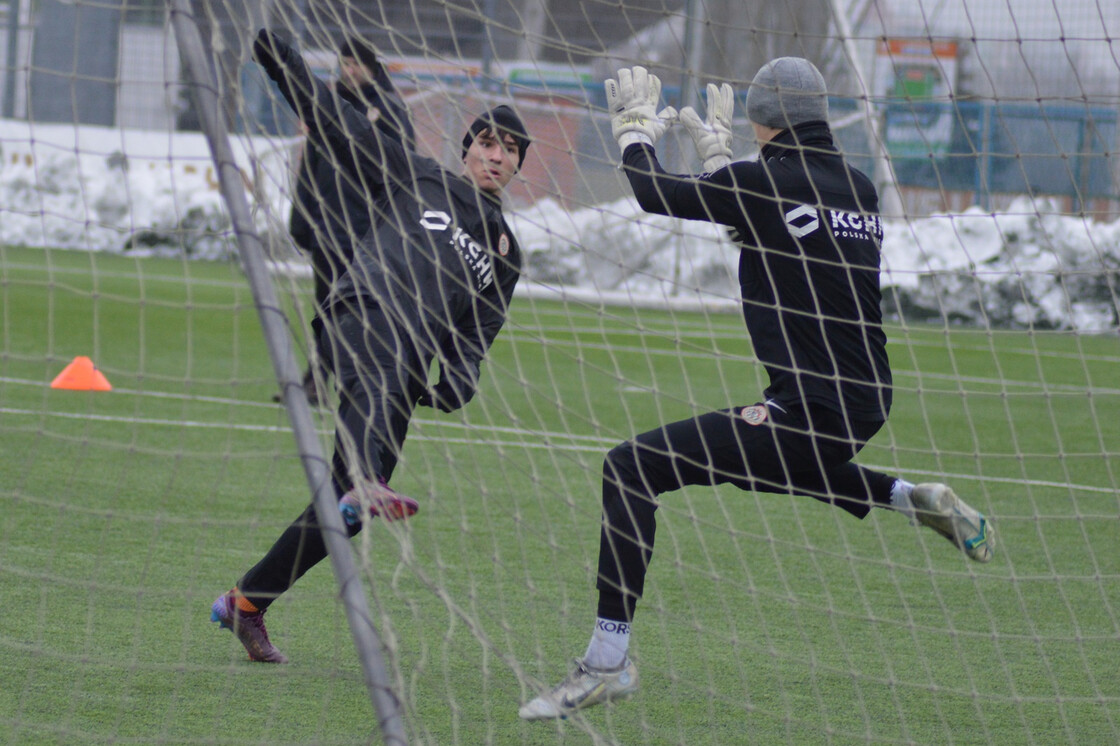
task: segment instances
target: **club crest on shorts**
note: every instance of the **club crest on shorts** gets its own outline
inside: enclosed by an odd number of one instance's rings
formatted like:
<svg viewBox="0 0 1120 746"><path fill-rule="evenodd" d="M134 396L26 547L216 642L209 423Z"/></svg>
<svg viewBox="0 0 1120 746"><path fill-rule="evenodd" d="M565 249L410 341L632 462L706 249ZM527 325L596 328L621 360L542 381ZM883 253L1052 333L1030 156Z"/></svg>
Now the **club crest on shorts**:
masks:
<svg viewBox="0 0 1120 746"><path fill-rule="evenodd" d="M763 405L753 405L742 409L740 413L741 417L749 424L753 426L760 425L768 419L768 409Z"/></svg>
<svg viewBox="0 0 1120 746"><path fill-rule="evenodd" d="M504 256L508 255L510 248L510 242L508 237L504 232L500 237L498 243L498 250L500 255Z"/></svg>

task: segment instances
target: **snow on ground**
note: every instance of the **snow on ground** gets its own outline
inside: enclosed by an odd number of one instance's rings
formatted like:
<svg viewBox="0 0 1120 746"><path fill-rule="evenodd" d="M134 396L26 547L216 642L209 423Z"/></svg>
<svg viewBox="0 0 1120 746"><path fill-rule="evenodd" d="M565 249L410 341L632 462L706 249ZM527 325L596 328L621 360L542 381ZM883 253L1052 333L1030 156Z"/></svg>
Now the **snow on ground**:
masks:
<svg viewBox="0 0 1120 746"><path fill-rule="evenodd" d="M0 120L0 243L25 246L42 246L112 252L135 251L146 254L183 254L202 259L220 258L231 253L229 226L207 144L201 133L164 133L96 127L79 127ZM233 141L236 161L247 184L253 185L253 201L286 211L285 149L292 143L281 140L248 139ZM257 210L258 230L270 231L270 210Z"/></svg>
<svg viewBox="0 0 1120 746"><path fill-rule="evenodd" d="M4 121L0 123L0 244L191 256L204 259L227 257L236 251L202 135L173 135L41 125ZM995 216L974 208L962 214L886 222L883 255L885 309L892 315L982 326L1107 331L1117 329L1120 220L1106 225L1058 213L1051 204L1023 199ZM509 220L526 256L527 284L541 293L560 293L656 305L674 304L735 307L737 295L737 250L717 225L645 215L631 198L571 211L548 199L512 213ZM290 143L246 140L236 144L238 160L253 201L258 230L268 235L272 246L287 246L283 232L288 208L284 150ZM288 248L277 259L298 259Z"/></svg>
<svg viewBox="0 0 1120 746"><path fill-rule="evenodd" d="M1023 199L997 215L973 209L961 214L885 222L883 281L886 311L913 321L924 319L997 327L1059 329L1099 332L1117 329L1120 258L1120 221L1104 224L1057 213L1053 205ZM737 250L716 225L644 215L633 199L568 212L548 200L513 215L513 228L528 256L528 274L535 280L558 285L665 299L704 297L714 301L737 298Z"/></svg>

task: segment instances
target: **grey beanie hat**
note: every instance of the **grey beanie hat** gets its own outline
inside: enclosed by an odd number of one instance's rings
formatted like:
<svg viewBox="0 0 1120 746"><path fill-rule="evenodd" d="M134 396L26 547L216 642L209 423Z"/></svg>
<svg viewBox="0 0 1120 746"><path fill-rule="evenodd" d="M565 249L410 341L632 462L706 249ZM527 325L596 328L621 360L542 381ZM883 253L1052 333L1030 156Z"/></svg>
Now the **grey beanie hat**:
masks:
<svg viewBox="0 0 1120 746"><path fill-rule="evenodd" d="M749 88L746 101L748 119L758 124L777 129L787 129L807 121L826 121L828 117L827 88L823 77L817 68L806 59L797 57L780 57L769 62L761 68L754 78Z"/></svg>

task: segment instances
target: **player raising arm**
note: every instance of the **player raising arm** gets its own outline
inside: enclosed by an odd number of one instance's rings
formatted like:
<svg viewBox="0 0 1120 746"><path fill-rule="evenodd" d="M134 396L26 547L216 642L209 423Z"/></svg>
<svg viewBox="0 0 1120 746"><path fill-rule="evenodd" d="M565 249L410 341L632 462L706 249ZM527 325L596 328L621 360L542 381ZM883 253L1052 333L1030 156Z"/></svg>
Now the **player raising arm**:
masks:
<svg viewBox="0 0 1120 746"><path fill-rule="evenodd" d="M315 140L303 142L297 160L295 186L289 220L289 232L297 246L308 253L313 271L316 314L323 307L332 285L346 270L353 258L353 244L362 238L369 229L371 218L366 192L331 152L320 147ZM327 86L335 101L344 99L370 120L377 135L400 142L406 149L415 150L415 136L409 113L375 48L360 36L349 36L339 44L339 78ZM311 361L302 382L308 399L313 406L327 403L328 397L319 393L316 372L324 382L329 376L328 366ZM278 393L273 400L283 401Z"/></svg>
<svg viewBox="0 0 1120 746"><path fill-rule="evenodd" d="M453 173L410 151L391 138L379 137L369 119L345 101L333 101L325 83L315 79L299 53L276 35L262 30L254 43L254 55L308 129L316 147L331 149L351 180L364 187L372 224L355 246L353 260L332 286L316 322L320 355L332 368L339 390L332 478L350 535L357 533L369 514L395 520L415 513L418 503L389 488L415 405L422 404L448 412L466 405L476 392L483 358L504 323L520 270L520 251L502 215L501 195L522 164L531 140L514 110L501 105L473 121L462 141L463 173ZM314 507L310 505L281 535L262 559L212 605L211 619L233 630L254 661L286 662L287 658L271 643L262 618L270 604L327 555ZM427 373L436 359L440 369L439 382L429 390Z"/></svg>
<svg viewBox="0 0 1120 746"><path fill-rule="evenodd" d="M866 176L848 165L835 147L827 121L827 94L822 74L806 59L785 57L771 61L759 71L748 91L747 111L762 150L757 161L731 162L732 89L709 85L706 118L687 108L678 117L692 136L707 173L696 176L666 174L652 147L668 126L672 112L656 113L661 83L643 68L625 69L605 84L614 133L622 151L624 168L639 203L648 212L721 224L731 229L740 246L739 277L744 318L756 354L770 378L761 400L660 426L613 448L605 458L602 493L603 513L599 553L597 618L586 654L562 683L520 708L522 719L561 718L576 710L635 692L638 673L628 654L631 626L653 551L658 495L690 485L734 484L744 490L808 496L863 519L873 507L893 509L937 531L978 562L991 560L996 537L990 522L942 483L915 484L856 465L852 459L886 422L892 399L892 380L881 321L879 276L882 230L876 190Z"/></svg>

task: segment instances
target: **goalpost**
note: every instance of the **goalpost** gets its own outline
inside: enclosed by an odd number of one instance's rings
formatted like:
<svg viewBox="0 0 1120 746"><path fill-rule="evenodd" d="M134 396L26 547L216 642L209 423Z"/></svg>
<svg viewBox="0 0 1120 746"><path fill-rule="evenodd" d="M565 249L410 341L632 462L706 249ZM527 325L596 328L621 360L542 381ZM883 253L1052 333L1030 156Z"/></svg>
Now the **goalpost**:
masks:
<svg viewBox="0 0 1120 746"><path fill-rule="evenodd" d="M357 580L357 571L348 547L345 526L336 505L341 497L331 484L329 468L317 436L307 397L300 387L299 371L277 296L268 276L263 243L255 233L246 197L239 181L232 148L222 119L216 90L208 85L216 76L207 56L189 1L181 0L172 7L171 17L193 89L193 98L209 144L223 198L229 211L232 228L238 239L239 255L256 303L264 334L288 412L322 532L346 608L347 617L372 701L386 744L406 742L398 701L388 678L381 652L381 639L369 617L367 600Z"/></svg>
<svg viewBox="0 0 1120 746"><path fill-rule="evenodd" d="M1100 1L800 0L759 4L728 0L433 0L89 2L11 0L0 40L0 280L3 284L0 388L0 664L0 728L14 743L839 744L921 743L1103 744L1120 742L1120 346L1120 69L1115 52L1120 6ZM812 59L829 83L830 126L840 150L875 181L883 198L883 307L895 388L891 419L856 461L913 482L944 481L996 523L1001 543L991 564L972 564L939 536L885 510L858 521L813 499L698 487L660 496L657 546L634 624L631 654L642 674L636 696L550 724L519 721L518 707L561 679L585 647L594 619L603 458L611 447L666 422L759 401L766 382L741 318L737 249L720 226L645 215L620 171L602 84L620 68L644 64L664 81L661 105L704 107L704 84L728 81L735 91L734 157L758 155L744 103L750 79L766 60L787 55ZM338 397L314 340L315 271L290 232L304 133L287 103L250 55L258 28L289 38L322 81L337 82L342 39L368 41L408 111L418 156L460 173L464 133L475 117L499 103L512 107L533 137L523 166L504 193L503 212L522 253L522 272L505 324L482 363L476 397L456 412L416 409L391 484L421 505L409 521L374 521L348 542L330 479ZM238 642L206 621L210 603L241 577L310 501L318 508L332 554L269 607L268 632L291 664L248 663ZM677 126L656 147L668 169L699 172L691 139ZM334 158L335 186L369 189ZM354 215L334 215L355 243ZM302 393L310 371L319 403ZM415 174L386 174L407 188Z"/></svg>

